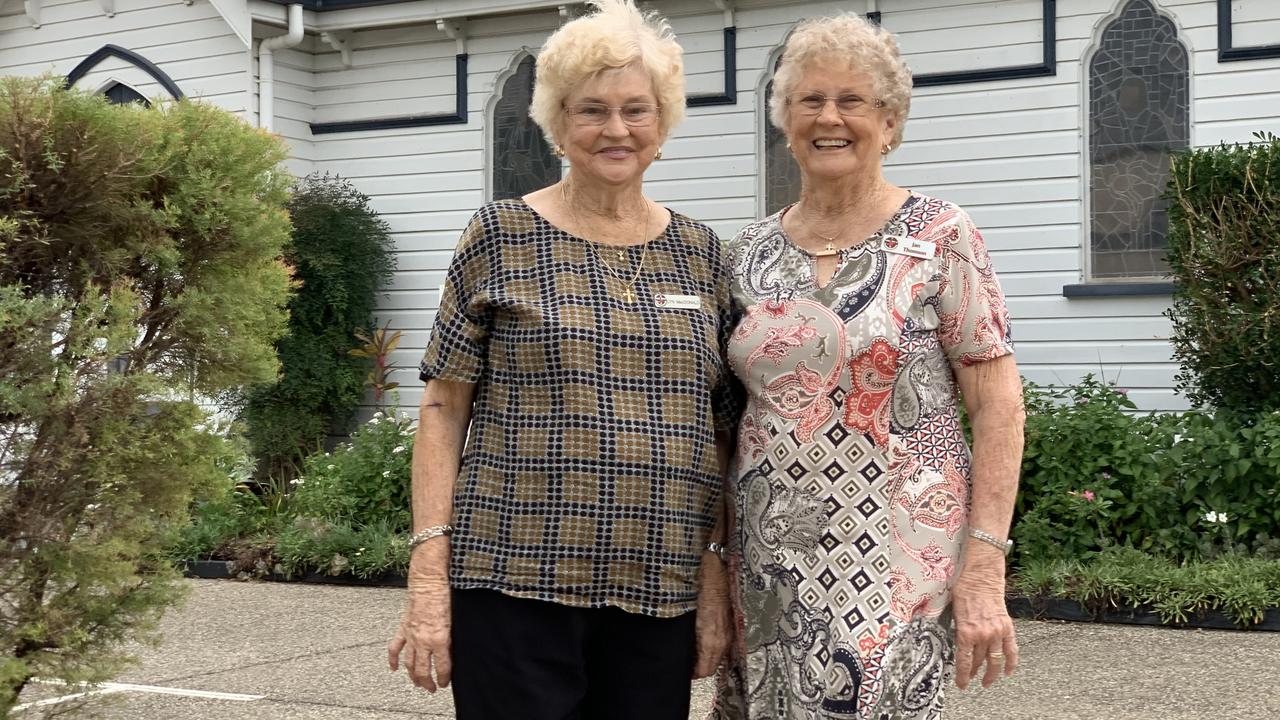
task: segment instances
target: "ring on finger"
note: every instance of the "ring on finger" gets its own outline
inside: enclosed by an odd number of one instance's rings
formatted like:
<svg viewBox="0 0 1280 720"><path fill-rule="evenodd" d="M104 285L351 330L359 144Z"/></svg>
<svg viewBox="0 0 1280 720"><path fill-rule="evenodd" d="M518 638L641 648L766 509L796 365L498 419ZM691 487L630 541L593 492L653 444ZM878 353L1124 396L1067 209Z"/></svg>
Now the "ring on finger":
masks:
<svg viewBox="0 0 1280 720"><path fill-rule="evenodd" d="M999 659L1004 657L1004 653L999 651L993 651L988 653L988 657L995 659Z"/></svg>

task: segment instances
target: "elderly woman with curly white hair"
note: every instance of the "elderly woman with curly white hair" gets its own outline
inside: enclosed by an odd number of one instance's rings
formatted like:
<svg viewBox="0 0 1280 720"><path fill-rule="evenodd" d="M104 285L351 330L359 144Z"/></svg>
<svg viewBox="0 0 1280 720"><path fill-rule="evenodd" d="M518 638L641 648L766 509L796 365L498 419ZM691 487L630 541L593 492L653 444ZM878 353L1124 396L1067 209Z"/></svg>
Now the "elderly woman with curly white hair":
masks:
<svg viewBox="0 0 1280 720"><path fill-rule="evenodd" d="M738 407L724 352L733 317L720 241L708 227L646 198L641 181L685 107L682 54L664 20L640 12L630 0L597 0L595 13L568 22L547 40L538 58L532 115L571 167L565 180L517 199L491 202L480 208L466 228L452 262L420 373L425 384L413 460L413 514L408 607L388 654L393 671L403 658L414 683L432 692L452 681L458 719L688 718L691 678L713 674L728 643L729 615L723 553L722 483Z"/></svg>
<svg viewBox="0 0 1280 720"><path fill-rule="evenodd" d="M1018 649L1004 602L1005 559L1022 446L1021 385L1013 357L1005 302L980 233L961 207L893 185L882 173L882 158L901 144L913 84L893 36L854 14L804 21L792 31L775 77L770 120L783 131L803 176L800 201L742 230L728 245L734 300L745 312L729 343L729 361L747 389L732 486L731 591L739 634L721 683L715 715L719 718L929 720L941 717L944 688L951 676L962 689L981 673L984 687L1016 668ZM972 452L961 426L960 397L972 425Z"/></svg>

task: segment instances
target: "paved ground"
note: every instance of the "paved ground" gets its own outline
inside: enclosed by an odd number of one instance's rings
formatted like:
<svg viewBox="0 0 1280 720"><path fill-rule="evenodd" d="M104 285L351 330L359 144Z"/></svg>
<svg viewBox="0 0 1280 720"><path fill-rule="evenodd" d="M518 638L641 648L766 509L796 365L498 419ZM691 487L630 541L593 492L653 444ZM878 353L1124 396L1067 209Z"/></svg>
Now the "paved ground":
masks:
<svg viewBox="0 0 1280 720"><path fill-rule="evenodd" d="M105 719L188 720L403 720L407 718L453 718L448 693L432 696L411 686L404 674L393 675L385 668L385 642L397 622L403 590L195 580L188 604L166 617L162 646L141 651L141 665L122 676L108 694L88 697L84 708ZM1255 720L1280 718L1280 634L1182 630L1019 621L1023 670L990 690L949 693L947 720ZM23 699L29 703L68 694L66 687L36 686ZM692 717L700 717L711 701L707 684L695 686ZM42 718L51 710L67 710L67 703L28 708L13 717Z"/></svg>

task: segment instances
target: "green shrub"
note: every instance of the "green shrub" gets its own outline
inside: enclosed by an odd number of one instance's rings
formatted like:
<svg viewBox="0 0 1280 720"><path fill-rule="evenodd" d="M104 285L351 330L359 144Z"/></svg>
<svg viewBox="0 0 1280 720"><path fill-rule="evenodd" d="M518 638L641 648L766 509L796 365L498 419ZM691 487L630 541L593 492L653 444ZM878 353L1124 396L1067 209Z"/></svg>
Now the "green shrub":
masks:
<svg viewBox="0 0 1280 720"><path fill-rule="evenodd" d="M1041 391L1035 402L1028 404L1021 484L1015 511L1015 553L1020 563L1029 558L1077 558L1112 545L1129 546L1162 554L1177 553L1194 544L1194 531L1168 519L1180 516L1179 471L1164 459L1175 438L1167 417L1135 415L1133 403L1122 393L1088 375L1079 385L1055 392ZM1058 402L1044 402L1045 395Z"/></svg>
<svg viewBox="0 0 1280 720"><path fill-rule="evenodd" d="M1014 513L1015 560L1019 566L1049 559L1081 559L1113 547L1129 547L1176 560L1212 557L1225 552L1250 553L1265 557L1280 550L1280 412L1243 417L1232 413L1138 414L1124 393L1088 377L1078 385L1056 391L1030 389L1021 485Z"/></svg>
<svg viewBox="0 0 1280 720"><path fill-rule="evenodd" d="M1168 262L1177 285L1169 315L1173 322L1171 342L1183 370L1178 377L1179 389L1197 404L1249 414L1280 408L1280 317L1280 180L1280 137L1259 134L1256 144L1194 149L1174 155L1168 193L1171 197Z"/></svg>
<svg viewBox="0 0 1280 720"><path fill-rule="evenodd" d="M64 89L60 78L27 79L0 78L0 419L0 645L0 716L6 716L24 686L35 676L72 682L108 680L124 660L123 641L140 638L180 593L176 574L163 556L164 544L185 521L192 498L217 485L228 446L182 390L207 395L272 378L277 367L272 345L284 330L289 278L279 256L287 239L285 148L279 140L210 105L182 101L154 109L111 105L103 98Z"/></svg>
<svg viewBox="0 0 1280 720"><path fill-rule="evenodd" d="M1204 529L1198 549L1201 555L1212 555L1225 549L1241 553L1274 553L1280 533L1280 411L1247 416L1224 412L1213 414L1191 412L1176 418L1176 441L1167 455L1168 462L1180 472L1182 523Z"/></svg>
<svg viewBox="0 0 1280 720"><path fill-rule="evenodd" d="M391 521L383 519L367 525L355 525L349 522L307 517L297 517L293 524L279 534L275 546L278 570L289 577L312 572L331 575L349 574L362 578L373 578L389 573L406 573L408 565L408 535Z"/></svg>
<svg viewBox="0 0 1280 720"><path fill-rule="evenodd" d="M410 475L414 424L408 417L389 417L378 411L370 421L356 430L347 441L331 452L312 455L305 462L303 475L294 481L293 501L296 513L301 516L349 523L356 526L388 525L395 532L407 532L411 522L410 499Z"/></svg>
<svg viewBox="0 0 1280 720"><path fill-rule="evenodd" d="M282 371L277 383L253 389L245 399L242 413L255 452L260 460L260 477L279 477L287 481L295 477L303 457L319 448L329 432L344 434L363 395L369 360L349 352L358 345L357 334L371 334L378 289L390 280L395 265L387 224L369 207L369 199L346 181L327 175L310 175L299 183L288 206L294 223L293 242L286 256L298 287L289 305L289 331L276 345Z"/></svg>

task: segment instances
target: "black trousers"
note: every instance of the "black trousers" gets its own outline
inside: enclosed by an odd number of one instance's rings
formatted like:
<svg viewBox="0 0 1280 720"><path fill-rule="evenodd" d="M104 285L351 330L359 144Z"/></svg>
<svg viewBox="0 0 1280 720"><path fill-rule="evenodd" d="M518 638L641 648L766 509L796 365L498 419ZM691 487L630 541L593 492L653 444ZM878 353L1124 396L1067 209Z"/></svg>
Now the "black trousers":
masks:
<svg viewBox="0 0 1280 720"><path fill-rule="evenodd" d="M576 608L539 600L514 598L493 590L453 590L452 615L453 696L459 720L687 720L695 655L695 614L691 612L675 618L652 618L609 607L596 609Z"/></svg>

